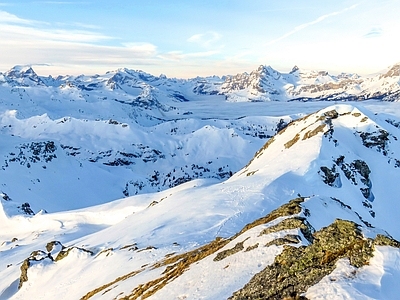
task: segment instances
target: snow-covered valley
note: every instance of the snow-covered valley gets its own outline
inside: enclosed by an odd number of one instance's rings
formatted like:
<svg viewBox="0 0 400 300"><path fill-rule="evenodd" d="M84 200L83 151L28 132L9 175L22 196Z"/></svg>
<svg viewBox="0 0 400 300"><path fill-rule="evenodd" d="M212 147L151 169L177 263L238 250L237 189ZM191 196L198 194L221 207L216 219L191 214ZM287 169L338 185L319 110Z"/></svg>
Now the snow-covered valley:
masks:
<svg viewBox="0 0 400 300"><path fill-rule="evenodd" d="M400 80L399 65L394 65L385 72L368 78L347 74L333 76L323 71L301 71L297 68L286 75L264 65L249 74L189 79L173 79L125 69L94 76L40 77L30 67L16 67L0 76L1 191L0 230L0 299L278 299L301 296L310 299L395 299L400 290L395 283L400 277L400 235L398 199L400 192Z"/></svg>

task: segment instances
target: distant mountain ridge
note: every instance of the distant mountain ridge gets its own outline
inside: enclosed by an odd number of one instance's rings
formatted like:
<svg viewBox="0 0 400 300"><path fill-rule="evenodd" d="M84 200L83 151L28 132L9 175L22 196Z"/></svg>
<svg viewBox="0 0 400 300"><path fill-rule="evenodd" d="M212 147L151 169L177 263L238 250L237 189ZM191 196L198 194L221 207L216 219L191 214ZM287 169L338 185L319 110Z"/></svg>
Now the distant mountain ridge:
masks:
<svg viewBox="0 0 400 300"><path fill-rule="evenodd" d="M389 101L394 101L399 99L400 83L399 69L400 65L396 64L385 73L370 77L362 77L356 74L352 74L342 73L336 76L332 75L325 71L304 71L295 66L290 73L281 73L268 66L261 66L249 74L244 73L233 76L228 76L221 86L223 92L229 101L297 101L329 100L340 101L378 99Z"/></svg>
<svg viewBox="0 0 400 300"><path fill-rule="evenodd" d="M400 63L392 66L385 73L364 77L354 74L342 73L338 75L332 75L325 71L311 71L303 70L296 66L288 73L282 73L269 66L262 65L256 70L235 75L200 77L189 79L168 78L164 75L156 76L140 71L129 70L125 68L109 72L103 75L87 76L59 76L55 78L38 76L32 68L17 66L4 73L0 73L0 85L11 87L40 87L75 88L80 93L100 91L104 89L123 92L130 96L138 96L138 89L145 89L153 91L155 99L166 97L182 101L190 101L196 94L209 95L222 95L229 101L318 101L325 100L334 101L348 101L374 99L378 99L386 101L398 101L400 93ZM148 92L141 99L147 98Z"/></svg>

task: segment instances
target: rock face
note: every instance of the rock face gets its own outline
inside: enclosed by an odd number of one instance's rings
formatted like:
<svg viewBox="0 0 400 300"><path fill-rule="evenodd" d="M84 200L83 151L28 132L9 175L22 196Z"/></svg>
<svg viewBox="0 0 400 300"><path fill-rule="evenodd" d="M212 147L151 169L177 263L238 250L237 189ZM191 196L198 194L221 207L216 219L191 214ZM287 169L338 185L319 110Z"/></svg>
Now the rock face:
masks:
<svg viewBox="0 0 400 300"><path fill-rule="evenodd" d="M28 269L33 265L47 259L51 259L47 253L41 250L39 250L31 253L29 257L24 260L20 268L21 272L18 289L20 289L23 285L23 284L29 280L28 275Z"/></svg>
<svg viewBox="0 0 400 300"><path fill-rule="evenodd" d="M283 252L275 258L275 262L256 275L240 290L236 292L228 299L281 299L284 297L295 297L299 296L303 293L311 286L317 283L325 276L332 272L338 259L343 258L349 259L351 265L358 267L366 265L373 254L373 250L374 240L365 239L359 230L358 225L352 222L343 220L336 220L334 223L318 231L313 234L314 239L310 245L297 247L289 246L285 246Z"/></svg>
<svg viewBox="0 0 400 300"><path fill-rule="evenodd" d="M21 289L24 283L29 280L28 272L29 268L35 265L39 264L43 264L45 260L47 265L47 263L55 263L67 257L72 251L80 252L89 255L93 255L92 251L77 247L65 247L61 242L57 241L54 241L47 243L45 247L46 251L42 250L33 251L28 258L24 260L20 268L20 275L18 289Z"/></svg>

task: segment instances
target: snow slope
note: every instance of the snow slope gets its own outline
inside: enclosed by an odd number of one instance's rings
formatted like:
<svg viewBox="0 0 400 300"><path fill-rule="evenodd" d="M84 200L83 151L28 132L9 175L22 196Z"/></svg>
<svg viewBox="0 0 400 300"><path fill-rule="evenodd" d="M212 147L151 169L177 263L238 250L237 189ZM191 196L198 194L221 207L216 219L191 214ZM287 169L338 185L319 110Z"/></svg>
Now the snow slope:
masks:
<svg viewBox="0 0 400 300"><path fill-rule="evenodd" d="M296 247L311 245L305 232L296 227L262 233L287 219L298 217L305 218L313 231L319 231L340 219L357 223L364 238L374 238L379 234L399 239L395 205L399 189L397 182L399 175L398 126L385 115L372 113L361 106L338 105L328 107L291 123L259 150L252 161L228 180L218 183L207 180L195 180L161 192L130 197L99 206L73 211L12 217L2 214L2 227L8 229L2 233L1 261L1 299L54 298L76 299L101 298L108 299L128 297L133 299L150 294L152 299L225 299L240 289L256 274L272 264L285 247L267 243L292 236L298 238ZM346 297L364 299L392 299L391 283L399 276L399 249L391 246L376 246L369 265L358 267L350 265L345 258L337 261L335 271L304 293L311 298ZM303 197L298 211L265 219L261 218L298 196ZM20 277L28 258L29 264L24 281ZM50 241L57 241L56 247L46 246ZM326 288L330 281L335 281L335 287ZM61 251L63 259L56 259ZM252 223L260 218L263 222Z"/></svg>
<svg viewBox="0 0 400 300"><path fill-rule="evenodd" d="M296 68L289 74L282 74L269 67L262 67L250 76L197 78L189 80L172 79L125 69L94 76L39 77L30 67L16 67L0 76L0 123L2 167L0 171L0 299L160 299L240 299L241 295L253 299L264 290L276 294L261 297L275 299L296 294L312 299L396 299L398 290L393 283L399 279L400 227L397 221L400 169L400 111L398 102L384 102L380 99L395 100L399 74L395 66L385 74L369 79L343 74L337 77L321 72L307 73ZM288 253L296 253L300 262L308 254L325 268L319 268L306 261L303 273L312 274L317 268L319 278L283 277L282 282L291 282L292 290L276 284L268 288L258 281L281 269L291 265ZM326 86L344 80L362 95L375 95L377 99L343 104L321 101L264 101L298 99L344 99L342 94L325 90L313 93L311 85Z"/></svg>

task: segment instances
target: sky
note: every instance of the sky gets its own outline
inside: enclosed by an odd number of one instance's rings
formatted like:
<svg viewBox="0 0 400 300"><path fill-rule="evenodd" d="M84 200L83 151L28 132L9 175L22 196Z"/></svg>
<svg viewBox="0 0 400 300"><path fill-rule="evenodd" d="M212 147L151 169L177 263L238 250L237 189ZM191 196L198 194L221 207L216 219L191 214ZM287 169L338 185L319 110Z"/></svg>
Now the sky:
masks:
<svg viewBox="0 0 400 300"><path fill-rule="evenodd" d="M333 1L299 0L276 1L272 0L150 0L144 1L134 0L58 1L0 0L0 72L4 72L16 65L31 65L39 75L94 75L121 68L140 70L156 75L164 74L169 77L188 78L197 76L224 75L250 72L260 65L269 65L280 72L289 72L295 64L302 69L325 70L334 74L345 72L366 75L381 71L400 61L400 0L337 0Z"/></svg>

